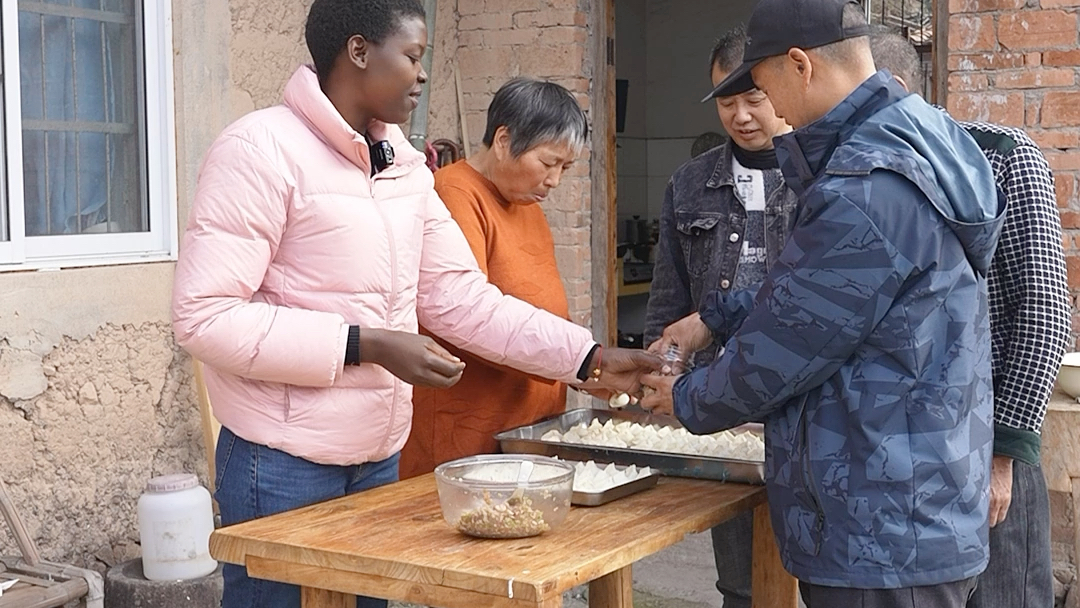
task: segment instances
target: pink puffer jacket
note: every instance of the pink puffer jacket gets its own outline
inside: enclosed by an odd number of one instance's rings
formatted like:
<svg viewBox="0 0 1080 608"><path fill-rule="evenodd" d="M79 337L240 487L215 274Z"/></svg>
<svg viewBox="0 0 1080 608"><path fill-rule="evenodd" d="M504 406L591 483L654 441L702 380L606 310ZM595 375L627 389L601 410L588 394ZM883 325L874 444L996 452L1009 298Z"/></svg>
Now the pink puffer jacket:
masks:
<svg viewBox="0 0 1080 608"><path fill-rule="evenodd" d="M213 144L203 164L176 271L173 298L173 319L177 342L207 365L205 376L216 418L240 437L320 463L343 465L383 460L401 449L410 430L412 388L378 365L343 366L348 325L416 332L419 322L451 343L495 362L553 379L572 381L593 344L590 331L500 293L479 270L465 238L433 189L433 176L397 126L373 122L368 131L374 140L389 140L395 149L395 164L371 178L367 143L362 135L350 128L320 89L311 67L298 68L285 88L285 104L249 114L227 128Z"/></svg>

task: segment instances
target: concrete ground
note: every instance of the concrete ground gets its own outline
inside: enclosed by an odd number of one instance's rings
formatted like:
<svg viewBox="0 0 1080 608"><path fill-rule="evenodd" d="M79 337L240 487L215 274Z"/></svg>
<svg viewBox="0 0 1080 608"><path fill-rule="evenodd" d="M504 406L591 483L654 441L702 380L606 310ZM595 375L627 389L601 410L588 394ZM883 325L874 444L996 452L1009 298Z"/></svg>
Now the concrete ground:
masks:
<svg viewBox="0 0 1080 608"><path fill-rule="evenodd" d="M633 570L635 608L721 608L723 603L722 597L714 586L716 575L710 537L708 533L689 536L682 542L636 563ZM588 608L584 587L569 592L564 599L564 608ZM392 603L390 608L417 608L404 604Z"/></svg>

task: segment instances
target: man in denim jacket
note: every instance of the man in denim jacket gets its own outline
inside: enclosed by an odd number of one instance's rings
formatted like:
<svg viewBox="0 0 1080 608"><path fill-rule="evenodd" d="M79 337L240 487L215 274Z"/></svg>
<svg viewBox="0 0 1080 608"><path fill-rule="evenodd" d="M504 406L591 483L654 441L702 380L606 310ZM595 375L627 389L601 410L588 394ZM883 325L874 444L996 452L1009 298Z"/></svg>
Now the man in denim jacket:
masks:
<svg viewBox="0 0 1080 608"><path fill-rule="evenodd" d="M762 281L768 267L777 259L794 225L797 197L784 183L773 146L773 138L791 130L784 120L777 118L767 96L755 87L749 77L704 101L715 98L720 119L731 140L687 162L674 173L667 187L661 214L660 237L646 317L645 344L658 340L664 328L698 309L709 291L754 287ZM749 512L713 528L712 535L718 576L717 587L723 595L725 608L750 608L752 516ZM710 58L711 76L714 88L742 63L746 32L740 25L717 40ZM712 346L698 353L694 359L703 366L711 362L718 350Z"/></svg>

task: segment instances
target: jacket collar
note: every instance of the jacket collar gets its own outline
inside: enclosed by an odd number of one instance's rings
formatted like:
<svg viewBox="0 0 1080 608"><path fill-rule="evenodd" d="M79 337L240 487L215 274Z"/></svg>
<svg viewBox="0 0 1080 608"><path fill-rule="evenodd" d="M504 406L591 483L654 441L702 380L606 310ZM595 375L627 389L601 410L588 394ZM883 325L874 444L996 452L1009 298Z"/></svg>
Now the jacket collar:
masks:
<svg viewBox="0 0 1080 608"><path fill-rule="evenodd" d="M302 65L294 73L286 85L284 92L284 103L331 147L363 171L366 176L371 174L371 164L367 139L347 123L321 89L314 69L309 65ZM389 141L394 148L395 158L394 165L379 173L376 177L382 176L389 177L409 171L425 161L424 155L411 146L398 126L372 120L367 129L372 141Z"/></svg>
<svg viewBox="0 0 1080 608"><path fill-rule="evenodd" d="M801 194L823 172L836 148L848 139L853 131L877 112L909 95L887 70L881 70L869 78L823 117L799 129L777 138L776 145L780 166L789 185L796 193Z"/></svg>
<svg viewBox="0 0 1080 608"><path fill-rule="evenodd" d="M706 184L707 187L717 189L726 186L734 187L734 178L732 166L733 152L733 144L730 140L722 145L722 149L712 173Z"/></svg>

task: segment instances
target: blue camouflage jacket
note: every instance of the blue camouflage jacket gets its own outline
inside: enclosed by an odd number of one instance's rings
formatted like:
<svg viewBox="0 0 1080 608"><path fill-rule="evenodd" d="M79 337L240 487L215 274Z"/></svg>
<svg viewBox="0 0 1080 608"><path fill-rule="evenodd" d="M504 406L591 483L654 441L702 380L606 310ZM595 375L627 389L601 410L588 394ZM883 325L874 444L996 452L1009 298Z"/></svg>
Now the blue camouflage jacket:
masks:
<svg viewBox="0 0 1080 608"><path fill-rule="evenodd" d="M871 77L823 118L781 138L778 152L785 179L800 198L799 216L790 240L757 293L710 293L700 313L719 339L736 329L713 364L678 379L673 390L676 415L692 433L709 433L755 419L766 421L766 470L771 517L785 566L797 578L820 585L861 588L892 588L938 584L971 577L984 570L988 557L988 484L992 442L992 387L986 275L1006 208L996 189L990 166L977 145L953 120L899 87L886 71Z"/></svg>

